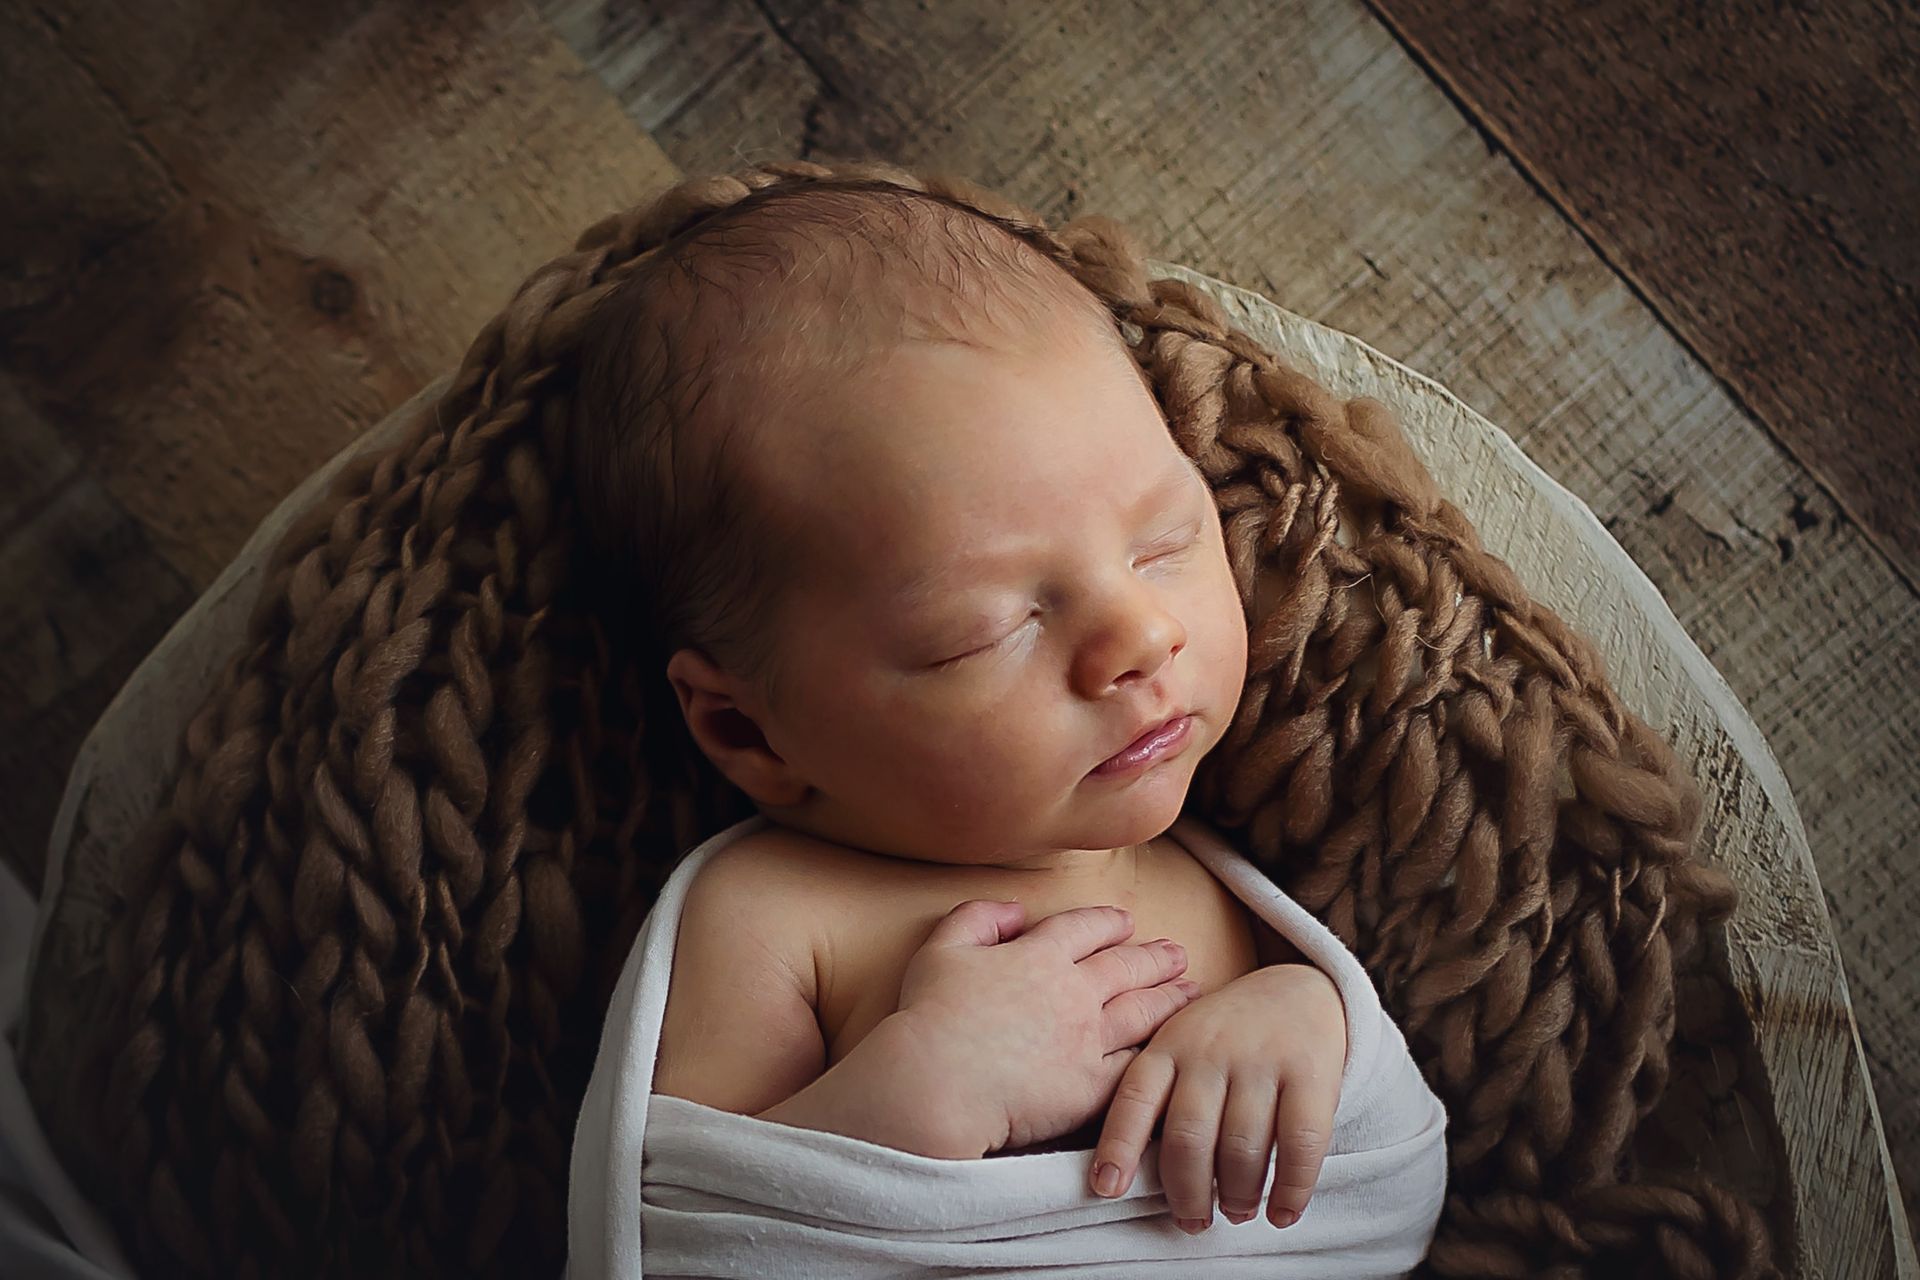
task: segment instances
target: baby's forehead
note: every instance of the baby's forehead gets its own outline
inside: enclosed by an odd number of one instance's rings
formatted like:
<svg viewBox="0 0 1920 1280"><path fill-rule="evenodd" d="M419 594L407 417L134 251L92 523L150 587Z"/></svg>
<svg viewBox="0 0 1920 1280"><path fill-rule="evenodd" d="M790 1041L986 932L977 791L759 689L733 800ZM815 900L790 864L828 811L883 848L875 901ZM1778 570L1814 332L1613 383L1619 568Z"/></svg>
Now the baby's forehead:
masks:
<svg viewBox="0 0 1920 1280"><path fill-rule="evenodd" d="M759 348L771 368L814 365L844 369L873 351L904 341L953 340L1001 343L1114 322L1104 303L1049 255L978 213L907 192L805 191L748 209L700 234L682 248L673 282L683 325L702 332L703 344L715 353Z"/></svg>
<svg viewBox="0 0 1920 1280"><path fill-rule="evenodd" d="M1205 486L1192 462L1169 440L1157 451L1134 448L1103 448L1038 441L1019 446L1033 455L996 455L988 468L936 467L920 471L859 473L830 464L791 474L784 504L807 561L865 599L884 597L887 604L927 603L927 590L914 584L940 582L950 586L991 577L1012 558L1080 528L1095 531L1117 515L1124 522L1152 520L1180 505L1184 492Z"/></svg>

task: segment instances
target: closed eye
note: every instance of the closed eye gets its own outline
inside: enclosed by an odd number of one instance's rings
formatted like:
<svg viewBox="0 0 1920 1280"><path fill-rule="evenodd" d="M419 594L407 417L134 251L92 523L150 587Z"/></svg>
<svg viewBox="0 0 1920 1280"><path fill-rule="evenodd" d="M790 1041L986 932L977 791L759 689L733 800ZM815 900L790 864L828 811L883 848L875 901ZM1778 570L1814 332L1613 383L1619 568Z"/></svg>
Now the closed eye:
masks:
<svg viewBox="0 0 1920 1280"><path fill-rule="evenodd" d="M954 666L968 659L982 655L996 648L1018 633L1020 627L1016 627L1011 631L1001 637L977 648L944 660L933 663L931 669L939 670Z"/></svg>
<svg viewBox="0 0 1920 1280"><path fill-rule="evenodd" d="M1205 523L1203 519L1182 533L1182 540L1178 544L1153 553L1134 562L1135 567L1170 559L1191 552L1204 538ZM970 659L984 655L998 648L1020 632L1021 627L1040 612L1036 609L1018 625L1001 637L963 653L929 664L928 670L942 670L954 667Z"/></svg>
<svg viewBox="0 0 1920 1280"><path fill-rule="evenodd" d="M1185 533L1182 540L1179 544L1157 552L1135 562L1135 564L1153 563L1190 551L1200 540L1203 530L1203 525L1196 525Z"/></svg>

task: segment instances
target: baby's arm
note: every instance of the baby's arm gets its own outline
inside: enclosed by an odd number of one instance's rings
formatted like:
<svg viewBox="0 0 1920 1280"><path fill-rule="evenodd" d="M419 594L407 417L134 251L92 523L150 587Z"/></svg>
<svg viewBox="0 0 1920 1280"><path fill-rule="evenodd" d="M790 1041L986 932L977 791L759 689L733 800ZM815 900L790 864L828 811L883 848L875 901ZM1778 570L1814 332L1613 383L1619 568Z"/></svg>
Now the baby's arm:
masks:
<svg viewBox="0 0 1920 1280"><path fill-rule="evenodd" d="M977 1142L959 1142L942 1130L944 1111L924 1088L930 1074L912 1059L917 1043L902 1035L895 1017L883 1021L842 1060L827 1070L825 1042L815 1013L814 962L807 913L794 911L794 898L779 887L778 874L748 848L736 845L719 851L691 883L681 916L653 1083L654 1092L791 1126L834 1132L917 1154L946 1158L979 1154Z"/></svg>

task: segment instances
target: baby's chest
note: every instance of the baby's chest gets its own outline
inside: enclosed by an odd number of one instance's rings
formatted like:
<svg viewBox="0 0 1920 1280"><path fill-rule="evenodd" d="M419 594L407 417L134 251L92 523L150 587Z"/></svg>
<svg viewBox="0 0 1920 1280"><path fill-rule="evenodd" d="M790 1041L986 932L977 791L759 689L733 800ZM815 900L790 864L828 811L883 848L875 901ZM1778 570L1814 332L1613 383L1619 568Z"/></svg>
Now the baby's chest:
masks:
<svg viewBox="0 0 1920 1280"><path fill-rule="evenodd" d="M1197 863L1189 868L1164 872L1124 893L1090 891L1029 897L1008 892L1003 883L947 884L928 894L855 895L847 901L848 910L834 913L825 942L830 962L823 966L818 1012L827 1043L829 1067L843 1058L881 1021L898 1008L902 977L910 960L937 922L955 905L970 898L1020 899L1027 908L1028 929L1050 915L1077 907L1107 905L1124 907L1133 915L1134 931L1125 943L1143 943L1163 936L1185 947L1189 964L1184 974L1207 994L1257 967L1255 929L1261 927L1245 905Z"/></svg>

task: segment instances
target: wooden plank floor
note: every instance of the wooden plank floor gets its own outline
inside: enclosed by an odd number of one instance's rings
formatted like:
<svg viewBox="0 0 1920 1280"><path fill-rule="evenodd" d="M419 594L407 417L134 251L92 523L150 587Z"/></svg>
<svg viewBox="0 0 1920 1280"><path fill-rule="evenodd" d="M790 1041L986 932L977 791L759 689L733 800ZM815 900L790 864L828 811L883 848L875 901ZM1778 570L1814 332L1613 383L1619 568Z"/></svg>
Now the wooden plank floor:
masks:
<svg viewBox="0 0 1920 1280"><path fill-rule="evenodd" d="M1920 129L1920 7L1877 0L1810 6L1622 0L1556 5L1500 0L1465 7L1432 0L1368 0L1397 37L1561 208L1740 402L1811 472L1912 584L1920 581L1920 440L1912 425L1920 378L1920 170L1913 160Z"/></svg>
<svg viewBox="0 0 1920 1280"><path fill-rule="evenodd" d="M516 0L482 0L428 8L396 3L275 8L183 0L46 7L0 0L0 164L8 262L0 320L0 576L6 611L0 626L0 854L36 887L51 818L78 742L124 678L299 478L452 364L529 270L566 248L590 222L672 181L676 174L537 15Z"/></svg>
<svg viewBox="0 0 1920 1280"><path fill-rule="evenodd" d="M1920 1179L1920 944L1904 884L1920 864L1914 797L1920 794L1920 602L1896 566L1803 463L1781 448L1662 317L1686 314L1697 279L1624 279L1605 225L1575 223L1528 181L1528 159L1498 148L1358 1L971 0L950 4L541 0L536 18L511 0L422 8L391 1L269 10L195 0L46 7L0 0L0 155L12 247L0 320L0 583L8 608L0 636L6 739L0 852L34 883L65 760L118 683L297 477L448 365L521 277L592 221L673 177L775 156L873 156L964 173L1058 218L1095 210L1131 223L1153 250L1352 333L1444 383L1501 426L1605 520L1754 714L1789 776L1812 836L1895 1157L1910 1198ZM619 108L567 58L562 39L592 68ZM324 84L368 86L334 102Z"/></svg>

